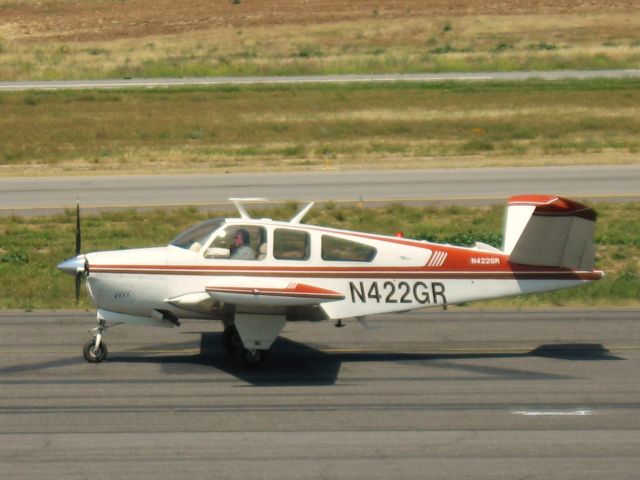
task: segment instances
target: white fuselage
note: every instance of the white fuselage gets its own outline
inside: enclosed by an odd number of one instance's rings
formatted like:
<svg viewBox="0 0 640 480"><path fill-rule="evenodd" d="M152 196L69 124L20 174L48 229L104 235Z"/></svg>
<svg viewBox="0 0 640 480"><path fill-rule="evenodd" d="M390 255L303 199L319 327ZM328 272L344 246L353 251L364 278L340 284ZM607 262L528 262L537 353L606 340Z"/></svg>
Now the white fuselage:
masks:
<svg viewBox="0 0 640 480"><path fill-rule="evenodd" d="M319 305L327 319L335 319L425 308L576 286L601 277L601 272L579 272L555 268L539 268L511 265L503 252L486 249L456 247L398 238L260 220L228 220L223 227L240 223L245 226L259 226L264 230L266 247L264 258L253 260L238 260L206 257L207 247L214 244L215 233L194 250L173 246L86 254L90 271L87 280L91 298L98 309L149 318L154 311L169 311L178 318L213 318L211 309L214 302L269 309L284 309L313 304ZM354 242L375 252L375 256L358 261L326 259L325 237ZM304 259L279 258L272 245L277 242L278 229L305 233L308 250Z"/></svg>

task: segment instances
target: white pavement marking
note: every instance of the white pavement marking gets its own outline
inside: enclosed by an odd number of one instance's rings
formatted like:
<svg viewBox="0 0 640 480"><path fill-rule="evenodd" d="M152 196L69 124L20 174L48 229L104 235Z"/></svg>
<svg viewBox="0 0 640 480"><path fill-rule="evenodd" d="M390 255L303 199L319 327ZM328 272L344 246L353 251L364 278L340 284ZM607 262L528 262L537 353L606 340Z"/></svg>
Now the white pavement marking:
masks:
<svg viewBox="0 0 640 480"><path fill-rule="evenodd" d="M514 411L511 413L515 415L530 416L588 416L594 413L592 410L583 410L561 411L549 411L541 410L539 411Z"/></svg>

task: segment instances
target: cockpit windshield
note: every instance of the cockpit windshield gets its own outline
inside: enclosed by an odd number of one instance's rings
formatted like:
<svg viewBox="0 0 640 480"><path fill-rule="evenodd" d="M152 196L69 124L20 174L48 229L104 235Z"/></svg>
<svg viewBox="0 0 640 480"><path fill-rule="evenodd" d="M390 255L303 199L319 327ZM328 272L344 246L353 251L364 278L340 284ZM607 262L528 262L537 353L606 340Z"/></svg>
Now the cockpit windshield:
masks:
<svg viewBox="0 0 640 480"><path fill-rule="evenodd" d="M194 251L199 251L210 235L222 225L225 220L221 218L208 220L195 225L182 232L171 243L170 245Z"/></svg>

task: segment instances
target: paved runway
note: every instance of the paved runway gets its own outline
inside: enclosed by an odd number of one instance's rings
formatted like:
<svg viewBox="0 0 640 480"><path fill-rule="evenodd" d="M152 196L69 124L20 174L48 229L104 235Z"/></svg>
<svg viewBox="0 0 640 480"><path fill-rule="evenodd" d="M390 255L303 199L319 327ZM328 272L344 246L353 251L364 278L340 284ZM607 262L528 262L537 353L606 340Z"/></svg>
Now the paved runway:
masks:
<svg viewBox="0 0 640 480"><path fill-rule="evenodd" d="M178 330L117 326L106 333L111 355L103 365L86 364L80 352L95 318L91 312L0 312L0 469L3 478L204 478L327 479L453 478L636 479L640 468L640 327L638 311L570 311L488 312L452 309L371 318L380 328L368 332L355 323L339 329L327 322L289 324L260 371L245 371L219 348L219 325L188 321Z"/></svg>
<svg viewBox="0 0 640 480"><path fill-rule="evenodd" d="M407 204L451 203L483 204L498 203L503 204L510 195L526 193L546 193L579 198L634 201L640 199L640 165L615 166L542 167L369 171L324 171L265 174L261 173L235 174L123 176L87 177L0 178L0 214L47 214L73 207L78 199L83 208L97 210L135 206L148 208L171 206L198 205L205 208L221 209L230 207L228 197L266 197L273 201L308 201L363 202L367 205L400 201Z"/></svg>
<svg viewBox="0 0 640 480"><path fill-rule="evenodd" d="M151 88L175 87L179 86L236 85L326 83L381 82L403 82L482 81L516 81L532 79L550 80L613 78L639 78L640 69L618 69L616 70L572 70L493 72L454 72L432 73L384 74L311 75L303 76L256 76L234 77L146 78L107 79L101 80L39 81L0 81L0 91L52 90Z"/></svg>

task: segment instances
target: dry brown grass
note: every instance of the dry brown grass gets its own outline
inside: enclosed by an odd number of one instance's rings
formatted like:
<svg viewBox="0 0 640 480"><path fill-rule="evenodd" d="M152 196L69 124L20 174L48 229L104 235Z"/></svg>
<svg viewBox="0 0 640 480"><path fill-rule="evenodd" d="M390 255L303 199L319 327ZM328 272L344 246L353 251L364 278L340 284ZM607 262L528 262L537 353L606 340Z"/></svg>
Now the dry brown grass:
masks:
<svg viewBox="0 0 640 480"><path fill-rule="evenodd" d="M170 171L232 171L262 169L342 168L403 167L413 168L515 165L637 163L638 88L606 89L545 89L538 95L511 87L499 92L440 88L434 90L386 88L294 88L229 91L217 89L185 92L42 94L0 95L0 175ZM376 0L241 0L239 5L230 1L190 0L93 0L80 7L71 0L11 0L0 3L0 79L31 79L276 74L495 70L640 67L640 3L634 0L543 0L391 0L381 4Z"/></svg>
<svg viewBox="0 0 640 480"><path fill-rule="evenodd" d="M1 4L3 24L11 26L15 36L25 38L47 38L51 40L86 41L125 38L141 38L153 35L177 34L216 29L238 29L264 26L295 25L308 26L369 19L384 20L426 18L440 17L451 20L461 17L507 15L514 19L540 15L554 16L599 14L636 14L640 8L635 0L525 0L387 0L382 4L377 0L242 0L235 4L231 1L189 0L178 2L171 0L94 0L79 7L78 3L70 0L45 0L37 2L30 0L8 0Z"/></svg>
<svg viewBox="0 0 640 480"><path fill-rule="evenodd" d="M485 2L477 0L446 1L391 1L382 6L372 1L317 1L300 2L243 0L239 6L226 1L184 0L177 12L175 2L142 0L122 2L94 0L90 8L78 9L72 1L54 0L37 3L17 0L0 7L0 79L29 79L223 75L380 72L503 70L534 69L640 67L640 4L629 0L614 2L595 0L587 4L576 0L530 5L520 0Z"/></svg>
<svg viewBox="0 0 640 480"><path fill-rule="evenodd" d="M586 82L521 82L490 85L467 84L417 85L398 84L286 87L110 92L56 92L4 94L0 99L4 115L0 118L0 159L2 175L157 172L273 170L321 168L430 168L476 166L638 163L640 116L640 93L637 80Z"/></svg>

